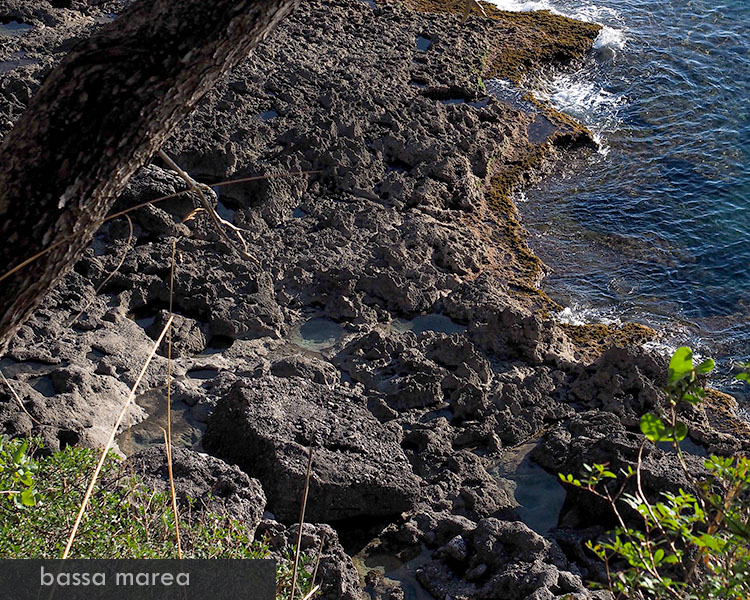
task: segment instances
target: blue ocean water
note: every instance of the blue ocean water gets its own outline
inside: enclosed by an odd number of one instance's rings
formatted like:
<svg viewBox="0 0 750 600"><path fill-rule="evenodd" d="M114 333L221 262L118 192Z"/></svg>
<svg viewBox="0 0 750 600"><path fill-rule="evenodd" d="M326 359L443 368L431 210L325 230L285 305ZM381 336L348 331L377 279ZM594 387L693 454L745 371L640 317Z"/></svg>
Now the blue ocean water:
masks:
<svg viewBox="0 0 750 600"><path fill-rule="evenodd" d="M605 25L584 65L576 73L548 77L536 85L535 93L590 126L601 145L600 151L560 162L550 174L519 198L519 207L534 250L554 269L542 287L570 308L565 315L572 320L637 320L660 329L665 350L686 342L703 355L720 359L720 385L742 395L742 389L730 378L733 361L750 359L750 32L750 0L596 0L596 4L579 0L494 0L502 8L513 10L546 9Z"/></svg>

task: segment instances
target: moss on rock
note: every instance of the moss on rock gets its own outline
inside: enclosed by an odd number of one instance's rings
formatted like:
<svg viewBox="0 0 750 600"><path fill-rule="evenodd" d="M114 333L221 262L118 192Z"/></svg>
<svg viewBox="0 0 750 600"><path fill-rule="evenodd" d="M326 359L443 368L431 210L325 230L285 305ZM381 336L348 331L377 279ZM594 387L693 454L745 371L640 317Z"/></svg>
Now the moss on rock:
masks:
<svg viewBox="0 0 750 600"><path fill-rule="evenodd" d="M737 412L738 408L738 401L731 395L707 387L703 405L705 409L706 417L711 428L717 431L730 434L739 439L746 440L750 440L750 425L738 416Z"/></svg>
<svg viewBox="0 0 750 600"><path fill-rule="evenodd" d="M482 76L486 78L497 77L519 82L530 73L552 64L563 65L580 58L589 50L602 27L596 24L583 22L546 11L522 12L501 11L493 4L480 2L487 15L486 19L492 23L490 48L484 57ZM464 15L465 0L404 0L404 4L413 10L425 13ZM477 8L473 7L470 14L485 19Z"/></svg>
<svg viewBox="0 0 750 600"><path fill-rule="evenodd" d="M529 247L525 239L524 230L519 221L516 207L511 198L510 192L522 176L525 169L524 165L517 165L507 172L492 178L489 189L486 193L487 204L498 219L497 225L504 246L512 252L512 260L514 269L521 280L534 286L541 278L544 272L544 264Z"/></svg>
<svg viewBox="0 0 750 600"><path fill-rule="evenodd" d="M636 323L626 323L622 325L586 324L580 325L562 324L561 327L575 347L584 362L591 362L612 346L628 347L637 346L654 339L656 335L656 331L644 325Z"/></svg>

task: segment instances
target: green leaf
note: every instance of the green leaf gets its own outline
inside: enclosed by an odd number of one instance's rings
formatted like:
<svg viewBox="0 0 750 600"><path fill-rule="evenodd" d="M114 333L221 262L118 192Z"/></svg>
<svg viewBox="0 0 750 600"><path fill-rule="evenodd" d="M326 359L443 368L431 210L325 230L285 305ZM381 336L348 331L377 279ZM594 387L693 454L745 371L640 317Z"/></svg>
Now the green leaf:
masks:
<svg viewBox="0 0 750 600"><path fill-rule="evenodd" d="M708 547L712 550L717 551L721 551L724 545L723 541L711 535L705 533L700 536L699 540L695 541L696 545Z"/></svg>
<svg viewBox="0 0 750 600"><path fill-rule="evenodd" d="M669 367L669 383L671 384L676 382L683 378L687 374L693 372L693 363L692 359L693 355L692 350L688 347L683 346L677 349L670 360Z"/></svg>
<svg viewBox="0 0 750 600"><path fill-rule="evenodd" d="M684 440L687 436L688 431L685 423L681 422L677 422L674 427L667 428L666 433L667 441L676 441L678 442Z"/></svg>
<svg viewBox="0 0 750 600"><path fill-rule="evenodd" d="M28 442L26 439L17 449L13 455L13 459L16 464L20 463L23 456L28 446Z"/></svg>
<svg viewBox="0 0 750 600"><path fill-rule="evenodd" d="M709 358L698 365L695 369L697 374L705 374L709 373L715 369L715 363L713 359Z"/></svg>
<svg viewBox="0 0 750 600"><path fill-rule="evenodd" d="M572 474L565 475L561 473L558 473L559 478L564 482L581 488L581 484L580 480L574 478Z"/></svg>
<svg viewBox="0 0 750 600"><path fill-rule="evenodd" d="M21 493L21 501L24 506L33 506L36 504L36 500L34 496L34 492L32 488L28 488Z"/></svg>
<svg viewBox="0 0 750 600"><path fill-rule="evenodd" d="M744 372L736 375L736 378L744 381L750 383L750 373L746 373Z"/></svg>
<svg viewBox="0 0 750 600"><path fill-rule="evenodd" d="M645 413L640 420L640 427L641 431L646 437L646 438L655 443L662 441L666 432L666 428L662 420L653 413Z"/></svg>
<svg viewBox="0 0 750 600"><path fill-rule="evenodd" d="M657 565L662 562L663 559L665 554L664 550L660 548L655 551L654 556L654 564Z"/></svg>

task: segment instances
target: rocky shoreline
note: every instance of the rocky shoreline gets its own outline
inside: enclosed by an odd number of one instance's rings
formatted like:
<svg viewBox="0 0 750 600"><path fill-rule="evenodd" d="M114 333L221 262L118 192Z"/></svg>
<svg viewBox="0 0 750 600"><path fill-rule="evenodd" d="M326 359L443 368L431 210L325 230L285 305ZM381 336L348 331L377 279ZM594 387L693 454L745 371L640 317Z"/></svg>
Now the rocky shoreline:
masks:
<svg viewBox="0 0 750 600"><path fill-rule="evenodd" d="M632 464L639 444L638 417L660 403L667 362L641 346L653 334L645 327L562 326L553 319L558 306L538 289L546 268L527 246L510 195L562 152L584 151L594 143L585 128L540 103L488 90L488 80L499 76L516 83L550 68L563 68L590 48L599 28L546 13L501 13L460 23L461 2L411 0L405 4L334 0L306 3L206 98L165 149L193 177L214 187L220 215L242 230L253 260L244 258L218 236L206 214L192 214L195 199L185 194L133 211L134 235L122 217L105 223L85 255L16 337L0 366L40 426L23 413L4 388L0 393L0 430L13 436L39 434L51 450L75 444L101 446L168 314L172 244L175 244L172 409L179 418L175 470L182 496L212 498L282 553L294 540L308 449L315 448L304 547L315 548L326 533L321 579L324 598L409 597L525 599L607 597L585 589L584 581L602 579L602 568L582 545L610 526L606 512L589 496L565 491L556 481L557 472L580 473L583 463ZM0 22L32 26L0 34L0 135L7 133L46 72L76 41L117 15L127 1L61 3L2 0ZM163 346L145 378L120 447L153 486L164 485L163 453L158 448L168 365ZM729 454L750 448L748 432L735 417L731 398L712 393L710 408L690 413L694 469L705 451ZM157 160L136 174L114 211L182 191L184 181ZM644 458L644 486L654 491L684 486L674 455L655 447ZM98 289L124 256L120 270Z"/></svg>

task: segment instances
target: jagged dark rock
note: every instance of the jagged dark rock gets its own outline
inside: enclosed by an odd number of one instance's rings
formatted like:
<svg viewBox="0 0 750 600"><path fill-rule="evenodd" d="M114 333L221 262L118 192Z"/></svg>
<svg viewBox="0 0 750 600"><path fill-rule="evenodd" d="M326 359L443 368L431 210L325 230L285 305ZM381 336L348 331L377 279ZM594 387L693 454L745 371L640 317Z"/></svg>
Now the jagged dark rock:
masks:
<svg viewBox="0 0 750 600"><path fill-rule="evenodd" d="M361 393L346 387L331 388L299 378L281 379L271 376L260 380L244 380L237 382L217 406L210 420L203 444L208 450L238 465L251 475L260 479L268 496L269 510L285 522L297 519L305 481L307 448L313 447L314 454L307 513L310 520L328 522L364 516L397 515L413 507L419 485L399 445L398 433L375 420L366 407L366 399Z"/></svg>
<svg viewBox="0 0 750 600"><path fill-rule="evenodd" d="M267 534L279 560L294 542L308 451L314 447L312 480L302 547L314 549L322 532L328 533L320 575L324 598L361 599L365 582L372 597L403 599L417 582L397 582L361 558L371 550L421 565L420 582L437 598L592 598L580 578L601 579L602 573L583 549L583 538L600 536L608 525L606 508L587 495L570 491L556 528L541 535L520 522L516 483L497 469L518 445L533 446L533 461L551 474L578 473L586 461L631 465L639 446L638 417L662 404L666 362L621 336L586 350L586 340L555 322L554 304L535 288L546 269L526 246L509 194L564 150L591 141L586 131L538 106L524 109L486 91L478 80L492 71L516 76L542 66L556 51L550 26L571 35L559 43L557 59L566 64L590 46L595 29L545 14L459 22L447 1L409 0L429 13L415 12L397 3L316 0L306 3L239 67L215 87L165 148L193 177L214 187L209 197L223 218L241 229L253 261L242 257L219 236L192 193L170 197L133 213L134 236L128 247L129 226L123 217L105 223L82 258L18 334L0 364L29 412L43 424L37 426L0 387L0 429L12 435L41 434L51 450L71 444L101 445L167 316L172 252L175 243L172 398L195 423L208 425L203 448L216 458L175 448L181 493L203 498L221 481L227 510L257 522L264 495L269 504L256 536ZM82 3L62 11L43 2L7 1L0 5L37 28L0 46L0 136L8 131L50 67L80 38L128 2ZM737 406L715 394L711 411L685 410L694 441L730 453L750 449L749 437L728 428ZM118 211L182 191L185 183L157 160L136 173L112 210ZM684 485L672 455L654 448L644 455L644 482L650 494ZM165 385L167 365L163 344L142 382L136 404ZM149 483L163 487L161 452L150 450L131 460L145 469ZM543 119L551 134L541 142L530 140L529 127ZM544 46L513 63L514 48L530 49L544 37ZM148 417L138 405L131 410L131 423ZM123 266L95 293L124 255ZM700 475L700 458L688 458L688 464ZM359 575L346 552L358 554ZM419 36L431 42L425 51L416 45ZM224 186L223 179L248 179Z"/></svg>
<svg viewBox="0 0 750 600"><path fill-rule="evenodd" d="M250 533L254 532L262 518L267 501L259 482L249 477L238 468L227 464L215 457L178 447L172 447L172 469L176 495L185 510L189 506L191 518L198 518L200 512L207 511L227 515L240 520ZM170 485L164 446L155 446L131 456L125 465L126 471L135 473L146 486L157 491L168 491Z"/></svg>
<svg viewBox="0 0 750 600"><path fill-rule="evenodd" d="M368 596L361 587L359 577L351 559L341 546L337 532L328 525L313 525L305 522L302 529L301 550L315 558L321 541L321 537L325 535L319 569L321 589L321 597L327 600L366 600ZM269 542L272 558L289 563L293 548L296 544L300 526L294 525L287 527L273 520L263 520L257 530L257 536L264 536Z"/></svg>

